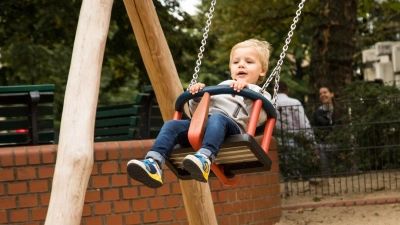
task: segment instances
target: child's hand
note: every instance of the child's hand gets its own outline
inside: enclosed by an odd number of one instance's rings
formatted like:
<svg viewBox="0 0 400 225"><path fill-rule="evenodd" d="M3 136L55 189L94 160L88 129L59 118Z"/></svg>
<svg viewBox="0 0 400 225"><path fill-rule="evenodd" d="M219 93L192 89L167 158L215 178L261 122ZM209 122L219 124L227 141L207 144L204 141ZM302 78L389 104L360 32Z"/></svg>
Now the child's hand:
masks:
<svg viewBox="0 0 400 225"><path fill-rule="evenodd" d="M199 92L199 90L200 90L204 89L205 85L206 84L201 83L197 83L195 84L191 86L190 85L189 91L191 94L195 94Z"/></svg>
<svg viewBox="0 0 400 225"><path fill-rule="evenodd" d="M232 87L235 91L239 92L245 88L249 88L249 86L247 82L245 81L234 81L230 83L230 87Z"/></svg>

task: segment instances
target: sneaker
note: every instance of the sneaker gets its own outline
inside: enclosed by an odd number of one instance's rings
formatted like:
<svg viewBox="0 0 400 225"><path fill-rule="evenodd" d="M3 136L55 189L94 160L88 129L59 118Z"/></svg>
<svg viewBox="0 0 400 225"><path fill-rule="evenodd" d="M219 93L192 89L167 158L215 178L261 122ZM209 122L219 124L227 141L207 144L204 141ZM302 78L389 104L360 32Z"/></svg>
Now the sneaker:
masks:
<svg viewBox="0 0 400 225"><path fill-rule="evenodd" d="M159 166L153 159L137 160L133 159L135 160L130 160L127 165L127 171L129 175L132 179L136 180L151 188L158 188L162 186L163 185L162 178L162 171Z"/></svg>
<svg viewBox="0 0 400 225"><path fill-rule="evenodd" d="M187 155L183 160L183 167L191 174L192 178L198 181L207 183L206 182L208 181L208 177L210 172L210 167L211 163L209 159L205 156L202 154L197 153L193 155Z"/></svg>

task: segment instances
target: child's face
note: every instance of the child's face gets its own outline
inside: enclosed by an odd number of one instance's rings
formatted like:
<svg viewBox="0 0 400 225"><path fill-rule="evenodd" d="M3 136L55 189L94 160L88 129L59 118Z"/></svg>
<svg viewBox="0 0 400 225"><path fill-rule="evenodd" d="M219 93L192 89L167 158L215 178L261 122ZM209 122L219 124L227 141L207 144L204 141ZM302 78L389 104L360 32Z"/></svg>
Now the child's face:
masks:
<svg viewBox="0 0 400 225"><path fill-rule="evenodd" d="M231 54L230 69L232 79L239 81L245 81L251 84L256 84L258 80L259 76L265 76L266 68L263 68L261 61L260 56L256 49L249 47L240 47L233 50Z"/></svg>
<svg viewBox="0 0 400 225"><path fill-rule="evenodd" d="M333 99L334 95L332 92L330 92L328 88L322 87L324 88L320 88L319 93L319 97L322 103L328 103L332 102L332 97Z"/></svg>

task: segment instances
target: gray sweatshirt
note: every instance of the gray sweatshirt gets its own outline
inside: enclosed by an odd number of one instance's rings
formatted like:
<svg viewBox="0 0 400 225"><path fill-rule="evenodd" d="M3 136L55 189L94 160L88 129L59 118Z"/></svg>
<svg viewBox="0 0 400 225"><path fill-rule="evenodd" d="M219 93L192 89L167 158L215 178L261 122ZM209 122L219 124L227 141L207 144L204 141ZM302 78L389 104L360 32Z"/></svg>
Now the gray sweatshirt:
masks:
<svg viewBox="0 0 400 225"><path fill-rule="evenodd" d="M223 114L235 121L240 129L241 133L246 133L251 112L253 104L253 100L243 98L242 96L237 95L234 97L229 94L223 94L211 96L211 99L209 109L209 115L218 113ZM191 113L193 114L197 107L200 99L194 99L189 101L189 108ZM258 121L258 123L263 123L268 118L264 110L261 110ZM260 92L261 88L254 84L249 84L249 89L261 94ZM227 80L220 83L219 85L229 85L234 80ZM265 91L263 95L267 100L271 101L271 95Z"/></svg>

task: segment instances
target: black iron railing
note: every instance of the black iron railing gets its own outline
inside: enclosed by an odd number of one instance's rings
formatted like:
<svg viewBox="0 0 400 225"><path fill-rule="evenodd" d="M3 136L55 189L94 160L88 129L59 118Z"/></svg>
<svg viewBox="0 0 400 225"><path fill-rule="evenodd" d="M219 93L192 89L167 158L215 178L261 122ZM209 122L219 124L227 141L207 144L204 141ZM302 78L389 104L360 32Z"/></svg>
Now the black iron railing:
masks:
<svg viewBox="0 0 400 225"><path fill-rule="evenodd" d="M334 194L352 192L370 192L388 189L399 189L400 183L400 98L385 98L342 102L338 102L339 115L332 126L318 127L313 122L313 113L321 104L304 104L305 114L300 114L299 106L282 107L278 111L280 115L273 134L277 138L282 185L282 194L286 196L312 194ZM293 126L289 121L306 120L310 121L311 126L299 127L298 123Z"/></svg>

